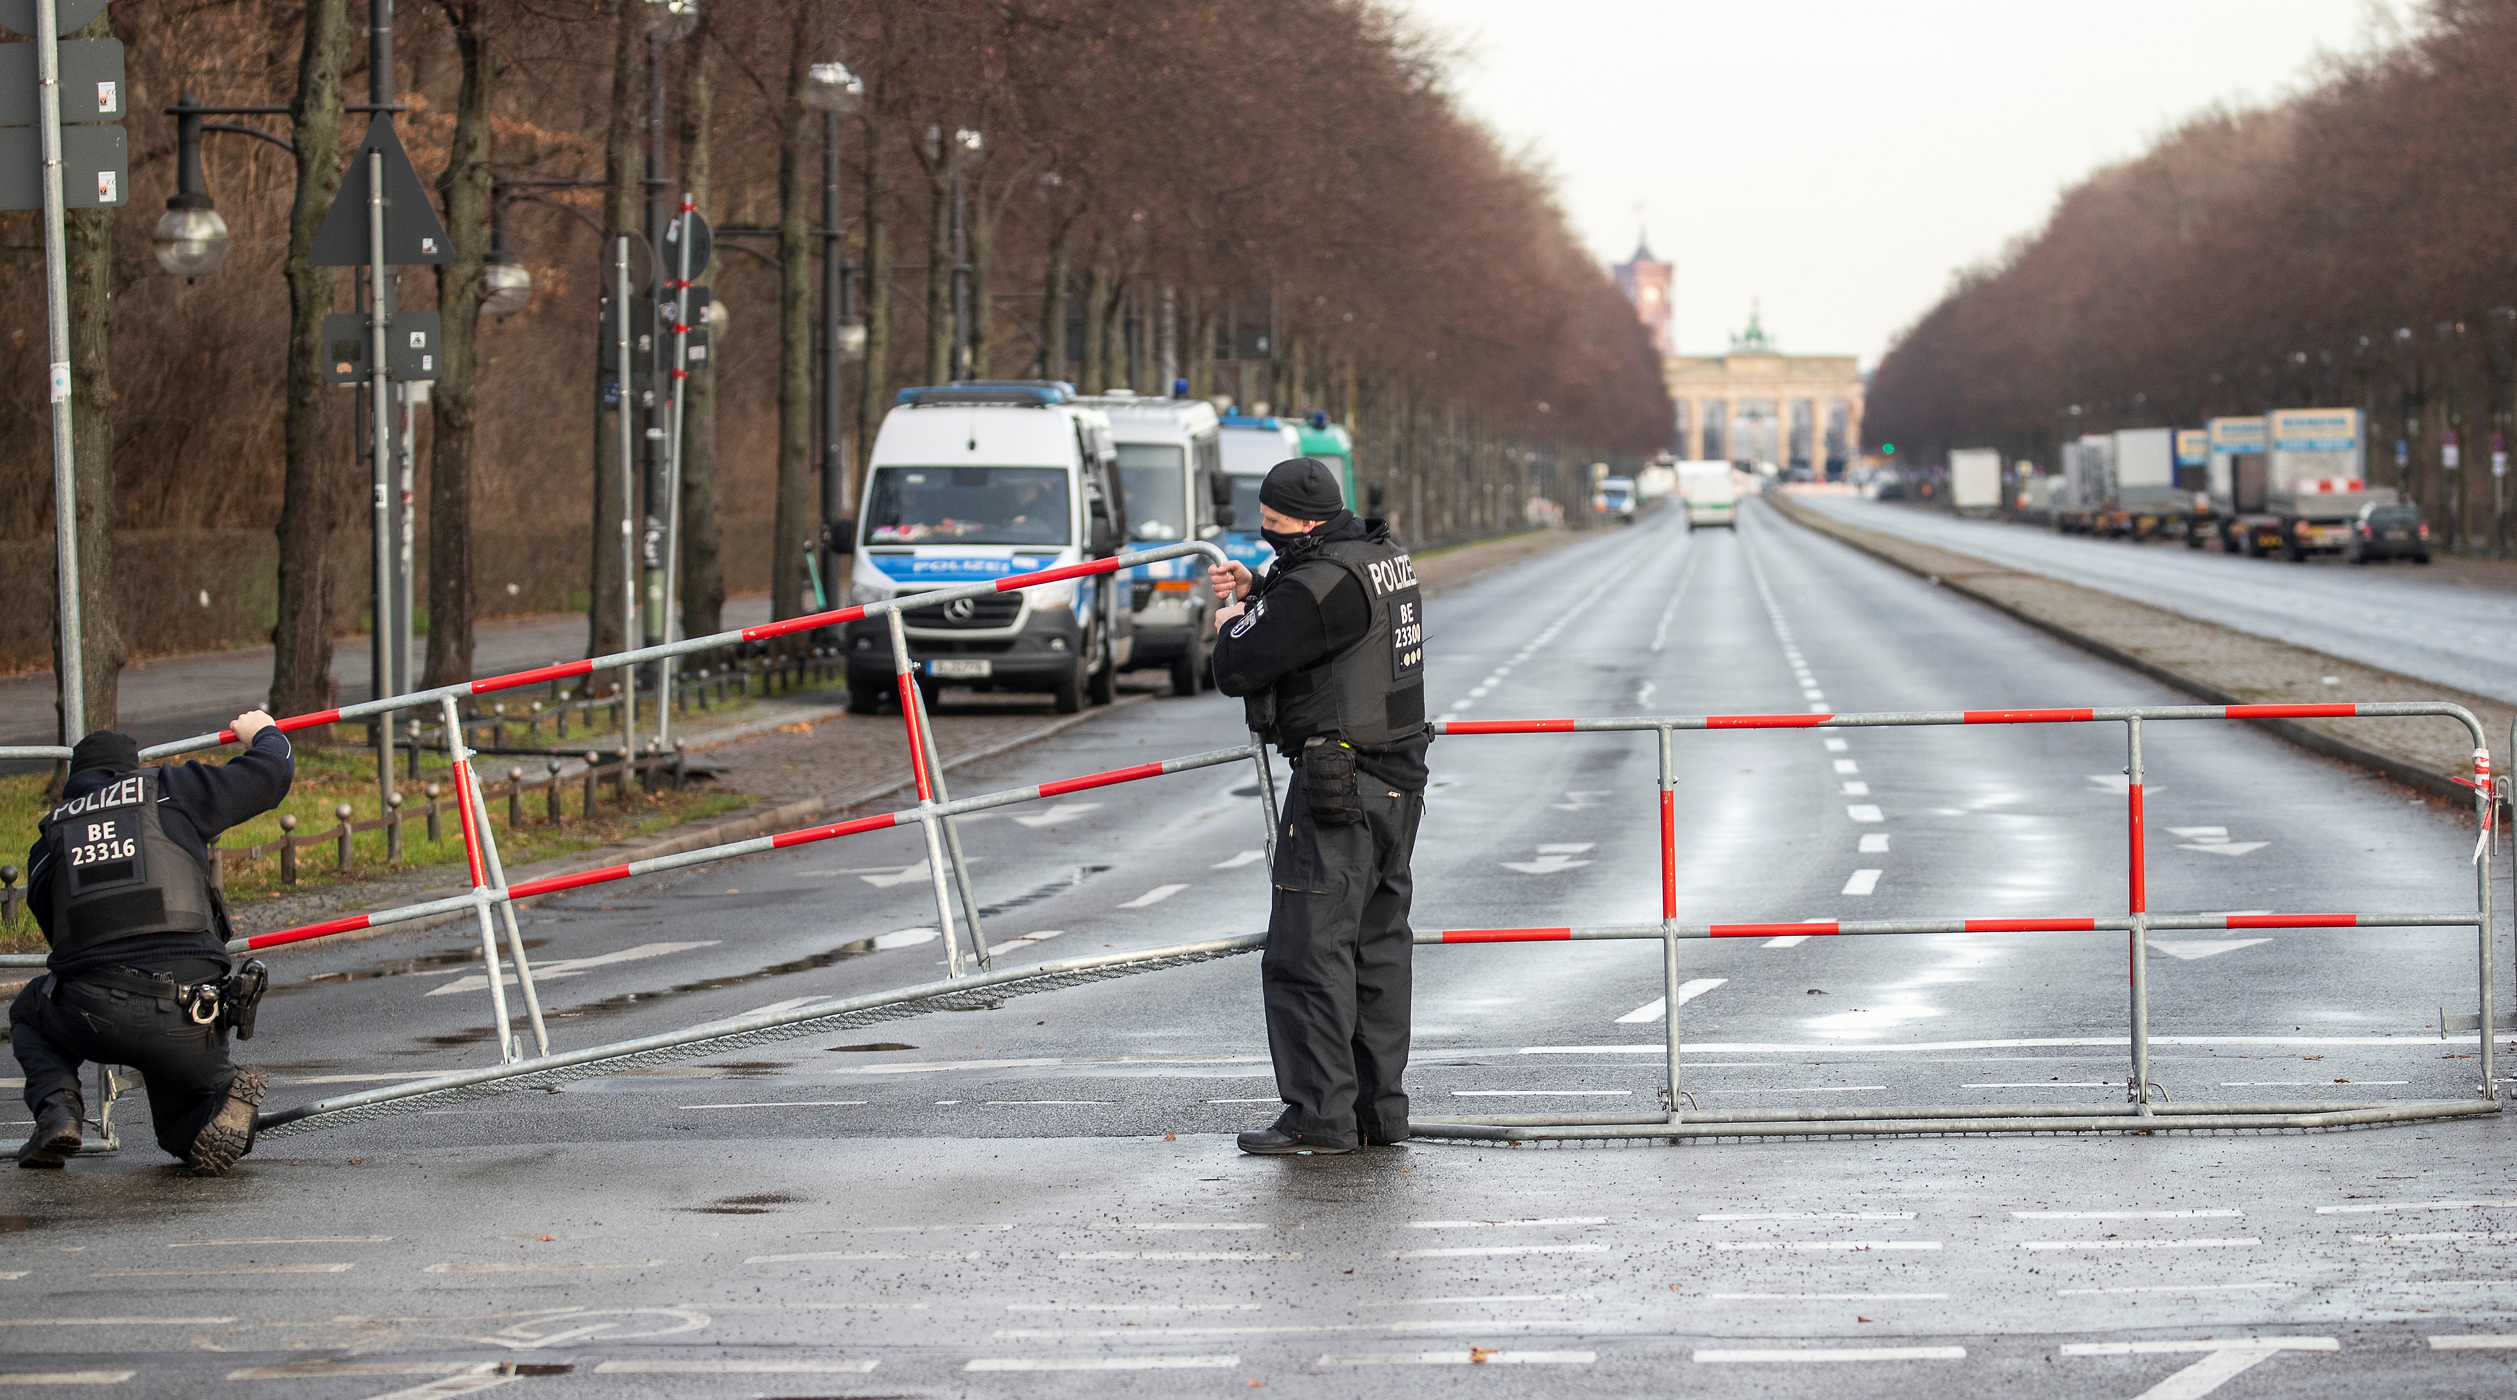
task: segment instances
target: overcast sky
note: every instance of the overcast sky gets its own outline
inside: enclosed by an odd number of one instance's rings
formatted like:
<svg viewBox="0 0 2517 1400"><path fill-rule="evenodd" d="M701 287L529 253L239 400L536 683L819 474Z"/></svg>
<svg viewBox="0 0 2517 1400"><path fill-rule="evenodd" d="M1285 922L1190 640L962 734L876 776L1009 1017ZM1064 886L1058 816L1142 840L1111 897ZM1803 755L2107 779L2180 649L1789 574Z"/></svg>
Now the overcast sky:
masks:
<svg viewBox="0 0 2517 1400"><path fill-rule="evenodd" d="M1532 147L1558 175L1561 199L1577 231L1605 263L1631 254L1640 204L1656 255L1677 264L1674 303L1681 352L1719 352L1761 297L1765 326L1790 352L1857 353L1871 366L1894 334L1939 299L1950 273L2042 223L2058 193L2095 168L2137 154L2154 137L2211 102L2260 103L2296 86L2318 52L2358 49L2370 33L2370 0L1551 0L1397 0L1426 27L1466 48L1456 81L1469 109L1512 145Z"/></svg>

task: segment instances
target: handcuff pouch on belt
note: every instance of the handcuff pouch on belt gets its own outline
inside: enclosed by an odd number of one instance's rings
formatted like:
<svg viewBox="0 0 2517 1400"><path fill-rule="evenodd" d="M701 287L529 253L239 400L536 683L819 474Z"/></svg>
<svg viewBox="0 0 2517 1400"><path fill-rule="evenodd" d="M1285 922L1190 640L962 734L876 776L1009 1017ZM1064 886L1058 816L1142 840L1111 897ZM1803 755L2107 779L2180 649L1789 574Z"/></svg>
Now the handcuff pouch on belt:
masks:
<svg viewBox="0 0 2517 1400"><path fill-rule="evenodd" d="M268 986L267 966L259 959L247 959L226 979L218 985L218 1025L233 1031L237 1040L253 1039L258 1006Z"/></svg>
<svg viewBox="0 0 2517 1400"><path fill-rule="evenodd" d="M1304 792L1312 818L1317 825L1346 825L1363 820L1355 751L1343 741L1324 736L1312 736L1304 742L1301 765Z"/></svg>

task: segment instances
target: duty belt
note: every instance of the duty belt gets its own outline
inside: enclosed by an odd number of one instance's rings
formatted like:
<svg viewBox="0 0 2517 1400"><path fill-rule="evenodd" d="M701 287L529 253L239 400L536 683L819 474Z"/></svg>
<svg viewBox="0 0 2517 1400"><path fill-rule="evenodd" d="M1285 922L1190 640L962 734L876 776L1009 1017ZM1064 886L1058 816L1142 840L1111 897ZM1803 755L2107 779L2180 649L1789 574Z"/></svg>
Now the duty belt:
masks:
<svg viewBox="0 0 2517 1400"><path fill-rule="evenodd" d="M170 1001L183 1010L195 1025L213 1025L219 1020L224 979L186 985L176 983L172 978L126 969L85 969L66 976L54 975L55 989L67 981Z"/></svg>

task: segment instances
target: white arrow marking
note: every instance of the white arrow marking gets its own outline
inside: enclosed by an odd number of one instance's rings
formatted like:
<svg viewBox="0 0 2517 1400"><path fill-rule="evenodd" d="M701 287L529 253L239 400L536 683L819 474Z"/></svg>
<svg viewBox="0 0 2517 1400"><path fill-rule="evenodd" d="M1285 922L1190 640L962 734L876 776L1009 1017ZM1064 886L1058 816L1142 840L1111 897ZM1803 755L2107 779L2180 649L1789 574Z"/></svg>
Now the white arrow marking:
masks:
<svg viewBox="0 0 2517 1400"><path fill-rule="evenodd" d="M1591 799L1602 798L1613 794L1613 790L1585 790L1583 791L1568 791L1565 795L1569 799L1567 803L1551 804L1558 810L1574 811L1604 805Z"/></svg>
<svg viewBox="0 0 2517 1400"><path fill-rule="evenodd" d="M1589 860L1574 860L1560 854L1543 854L1535 860L1527 862L1502 862L1504 868L1535 875L1555 873L1591 864Z"/></svg>
<svg viewBox="0 0 2517 1400"><path fill-rule="evenodd" d="M2124 773L2087 775L2088 781L2102 789L2120 795L2128 795L2129 779ZM2166 791L2165 785L2154 783L2144 783L2145 794L2152 795Z"/></svg>
<svg viewBox="0 0 2517 1400"><path fill-rule="evenodd" d="M2147 940L2150 947L2182 960L2196 960L2271 941L2268 937L2238 940Z"/></svg>
<svg viewBox="0 0 2517 1400"><path fill-rule="evenodd" d="M2228 856L2242 856L2270 844L2263 841L2247 842L2189 843L2181 845L2180 849L2201 851Z"/></svg>
<svg viewBox="0 0 2517 1400"><path fill-rule="evenodd" d="M921 860L915 864L883 873L860 875L863 881L877 888L889 888L913 881L925 881L930 873L927 861Z"/></svg>
<svg viewBox="0 0 2517 1400"><path fill-rule="evenodd" d="M1556 854L1569 855L1580 854L1594 848L1595 843L1574 843L1541 844L1536 849L1542 855L1552 855Z"/></svg>
<svg viewBox="0 0 2517 1400"><path fill-rule="evenodd" d="M1096 802L1079 803L1057 803L1042 811L1014 817L1019 824L1035 829L1045 827L1099 808L1103 804Z"/></svg>
<svg viewBox="0 0 2517 1400"><path fill-rule="evenodd" d="M2172 834L2194 841L2224 841L2228 839L2227 829L2223 826L2168 827Z"/></svg>
<svg viewBox="0 0 2517 1400"><path fill-rule="evenodd" d="M1209 867L1216 870L1226 870L1240 868L1263 858L1264 852L1260 850L1245 850L1228 859Z"/></svg>
<svg viewBox="0 0 2517 1400"><path fill-rule="evenodd" d="M716 945L716 940L693 942L665 942L644 944L602 955L548 962L534 967L536 982L578 975L595 968L641 960ZM430 991L427 995L436 996L485 989L488 983L485 975L476 973L462 977ZM517 980L514 972L502 970L501 979L503 985L515 985Z"/></svg>
<svg viewBox="0 0 2517 1400"><path fill-rule="evenodd" d="M1616 1018L1618 1024L1633 1024L1657 1022L1666 1016L1666 997L1657 998L1631 1012ZM1682 983L1679 989L1678 999L1681 1006L1697 997L1725 983L1728 979L1694 979Z"/></svg>
<svg viewBox="0 0 2517 1400"><path fill-rule="evenodd" d="M1159 903L1188 888L1186 883L1160 885L1132 900L1123 903L1117 907L1123 909L1132 909L1143 908Z"/></svg>

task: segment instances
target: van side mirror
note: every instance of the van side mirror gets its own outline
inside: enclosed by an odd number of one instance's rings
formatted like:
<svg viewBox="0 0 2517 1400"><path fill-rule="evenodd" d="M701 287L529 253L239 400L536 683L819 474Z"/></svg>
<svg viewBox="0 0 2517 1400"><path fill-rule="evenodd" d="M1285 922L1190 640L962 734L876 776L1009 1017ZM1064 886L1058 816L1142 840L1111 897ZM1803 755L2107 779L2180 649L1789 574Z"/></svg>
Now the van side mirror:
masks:
<svg viewBox="0 0 2517 1400"><path fill-rule="evenodd" d="M1217 526L1226 530L1232 529L1234 522L1234 511L1232 505L1233 491L1230 477L1223 473L1214 473L1207 478L1213 518Z"/></svg>
<svg viewBox="0 0 2517 1400"><path fill-rule="evenodd" d="M1106 556L1115 552L1116 547L1115 530L1106 508L1101 502L1095 501L1092 505L1090 517L1088 552L1095 556Z"/></svg>
<svg viewBox="0 0 2517 1400"><path fill-rule="evenodd" d="M825 547L833 554L841 556L852 556L856 550L856 520L843 517L825 523Z"/></svg>

